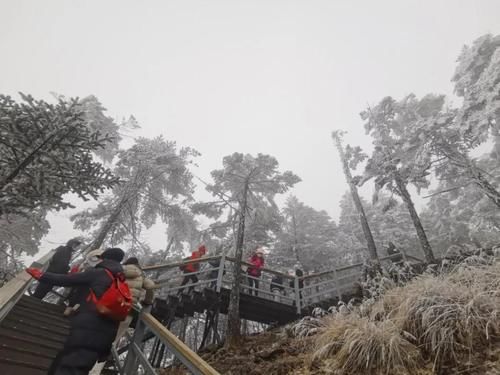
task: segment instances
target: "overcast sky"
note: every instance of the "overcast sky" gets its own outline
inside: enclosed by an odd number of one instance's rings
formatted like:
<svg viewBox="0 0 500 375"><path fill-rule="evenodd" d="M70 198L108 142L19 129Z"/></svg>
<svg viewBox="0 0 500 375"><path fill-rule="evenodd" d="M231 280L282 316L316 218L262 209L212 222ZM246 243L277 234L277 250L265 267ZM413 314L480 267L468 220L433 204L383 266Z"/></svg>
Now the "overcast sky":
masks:
<svg viewBox="0 0 500 375"><path fill-rule="evenodd" d="M223 156L235 152L271 154L277 158L283 170L290 169L304 180L292 190L301 200L317 209L325 209L336 219L339 213L338 202L347 188L330 134L336 127L348 130L347 142L369 148L370 141L364 134L359 112L387 95L399 98L412 92L420 96L430 92L452 94L451 78L457 57L463 45L486 33L500 34L500 0L396 1L235 0L219 1L136 1L2 0L0 4L0 93L15 95L19 91L50 100L50 91L72 96L96 95L114 118L134 115L142 127L135 135L153 137L160 134L183 145L194 147L202 154L193 173L204 179L209 179L209 171L220 167ZM44 248L67 238L67 211L51 217L57 225L44 242Z"/></svg>

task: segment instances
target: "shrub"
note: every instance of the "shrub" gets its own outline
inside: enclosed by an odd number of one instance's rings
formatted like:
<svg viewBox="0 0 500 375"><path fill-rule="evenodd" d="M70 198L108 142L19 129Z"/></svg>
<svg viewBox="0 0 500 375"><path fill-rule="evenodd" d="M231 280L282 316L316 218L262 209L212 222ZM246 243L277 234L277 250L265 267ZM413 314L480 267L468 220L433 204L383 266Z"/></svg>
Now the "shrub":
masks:
<svg viewBox="0 0 500 375"><path fill-rule="evenodd" d="M316 348L314 354L314 359L327 359L335 356L331 363L340 373L349 374L361 374L365 373L376 374L412 374L417 367L419 352L416 346L403 337L399 328L390 321L376 322L363 318L334 317L330 319L325 328L316 341Z"/></svg>

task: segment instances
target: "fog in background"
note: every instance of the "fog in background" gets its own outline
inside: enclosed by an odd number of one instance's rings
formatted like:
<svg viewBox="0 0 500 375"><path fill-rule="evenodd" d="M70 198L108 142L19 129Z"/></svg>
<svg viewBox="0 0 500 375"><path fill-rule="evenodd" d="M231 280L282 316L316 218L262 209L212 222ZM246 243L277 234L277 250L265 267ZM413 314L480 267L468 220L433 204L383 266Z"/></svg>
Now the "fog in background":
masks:
<svg viewBox="0 0 500 375"><path fill-rule="evenodd" d="M4 1L0 3L0 92L16 96L18 91L31 94L36 98L51 99L50 92L81 97L94 94L108 110L108 114L118 119L134 115L142 128L125 136L122 146L130 145L136 136L153 137L162 134L167 140L176 140L180 146L190 146L202 152L192 173L210 182L210 170L222 167L222 157L234 152L271 154L279 160L281 170L291 170L303 179L291 192L314 209L324 209L336 220L339 214L338 203L347 186L330 135L333 129L347 129L346 142L370 150L370 141L364 132L359 112L388 95L398 98L413 92L419 96L429 93L453 94L450 80L455 68L455 61L463 45L486 33L500 33L500 1L386 1L276 1L215 1L54 1ZM68 218L75 210L49 214L52 230L42 243L43 252L70 238L74 232ZM164 228L157 226L144 237L153 249L165 247ZM203 184L197 180L200 198L207 198Z"/></svg>

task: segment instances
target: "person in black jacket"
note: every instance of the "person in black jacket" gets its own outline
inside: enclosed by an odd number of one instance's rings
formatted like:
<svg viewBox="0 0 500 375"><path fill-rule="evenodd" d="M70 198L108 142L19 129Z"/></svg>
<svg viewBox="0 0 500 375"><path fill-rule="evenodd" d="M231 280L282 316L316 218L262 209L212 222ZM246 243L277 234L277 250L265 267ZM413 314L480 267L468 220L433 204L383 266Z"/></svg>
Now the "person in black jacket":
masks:
<svg viewBox="0 0 500 375"><path fill-rule="evenodd" d="M97 311L94 303L90 300L85 299L70 322L70 333L65 343L64 348L57 356L49 370L48 375L79 375L88 374L96 362L104 361L108 357L119 326L119 322L102 315ZM102 261L94 267L83 272L64 275L53 273L43 273L39 270L31 268L26 271L34 277L38 278L41 283L48 283L52 285L84 288L88 295L92 289L98 300L109 287L112 281L105 269L109 270L114 276L124 272L120 263L124 256L124 252L118 248L109 248L104 251L100 257Z"/></svg>
<svg viewBox="0 0 500 375"><path fill-rule="evenodd" d="M304 272L302 270L299 265L295 265L295 275L298 279L299 296L301 300L303 298L302 294L302 290L304 287L304 280L301 278L304 276ZM290 283L290 287L293 288L295 287L295 280L291 280ZM289 272L293 274L293 271Z"/></svg>
<svg viewBox="0 0 500 375"><path fill-rule="evenodd" d="M71 257L74 251L81 245L81 241L77 239L70 239L65 246L59 246L56 250L50 262L46 271L47 272L58 274L67 274L70 267ZM39 299L43 299L52 289L54 285L47 282L43 283L39 283L34 292L33 296Z"/></svg>

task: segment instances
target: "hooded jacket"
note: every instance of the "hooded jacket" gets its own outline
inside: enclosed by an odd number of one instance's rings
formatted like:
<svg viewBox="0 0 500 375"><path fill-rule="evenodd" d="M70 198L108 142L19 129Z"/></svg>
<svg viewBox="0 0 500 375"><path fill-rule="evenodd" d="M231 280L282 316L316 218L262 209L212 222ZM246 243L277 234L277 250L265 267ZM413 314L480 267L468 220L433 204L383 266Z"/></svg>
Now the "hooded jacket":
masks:
<svg viewBox="0 0 500 375"><path fill-rule="evenodd" d="M73 252L73 248L69 246L65 245L66 246L59 246L56 250L48 266L46 271L53 273L64 274L68 273L70 267L71 257Z"/></svg>
<svg viewBox="0 0 500 375"><path fill-rule="evenodd" d="M190 273L198 271L200 268L200 264L201 263L198 262L194 263L189 263L184 266L184 273ZM206 254L206 250L205 250L200 247L198 250L192 252L191 257L190 255L189 260L194 260L199 259L205 255Z"/></svg>
<svg viewBox="0 0 500 375"><path fill-rule="evenodd" d="M142 301L146 304L152 304L154 297L153 289L155 288L155 283L144 275L144 273L140 267L134 264L129 264L127 265L123 265L123 268L127 284L128 284L132 294L133 302L135 304Z"/></svg>
<svg viewBox="0 0 500 375"><path fill-rule="evenodd" d="M264 258L262 257L257 256L257 254L255 254L250 258L249 263L253 265L247 268L247 273L252 276L256 277L260 277L261 275L261 269L263 268L264 264Z"/></svg>
<svg viewBox="0 0 500 375"><path fill-rule="evenodd" d="M77 312L71 320L70 327L70 333L65 345L65 349L71 349L82 348L95 351L99 354L100 358L104 358L108 356L120 323L98 313L94 303L85 298ZM108 274L104 271L107 269L114 275L123 272L122 266L116 261L105 259L94 267L83 272L64 275L47 272L42 275L39 281L49 283L57 286L74 287L81 289L82 294L89 295L91 288L98 299L108 289L112 281Z"/></svg>

